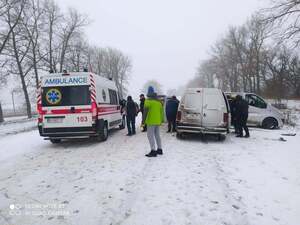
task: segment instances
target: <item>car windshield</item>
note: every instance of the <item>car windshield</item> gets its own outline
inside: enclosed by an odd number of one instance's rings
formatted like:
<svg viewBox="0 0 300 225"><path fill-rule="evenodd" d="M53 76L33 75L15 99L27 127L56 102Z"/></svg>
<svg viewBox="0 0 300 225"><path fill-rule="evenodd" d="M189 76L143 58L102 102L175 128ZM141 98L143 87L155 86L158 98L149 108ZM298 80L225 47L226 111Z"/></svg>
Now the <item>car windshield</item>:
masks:
<svg viewBox="0 0 300 225"><path fill-rule="evenodd" d="M84 105L90 105L91 101L90 96L90 92L88 84L83 86L64 86L46 87L42 88L42 106L65 106Z"/></svg>

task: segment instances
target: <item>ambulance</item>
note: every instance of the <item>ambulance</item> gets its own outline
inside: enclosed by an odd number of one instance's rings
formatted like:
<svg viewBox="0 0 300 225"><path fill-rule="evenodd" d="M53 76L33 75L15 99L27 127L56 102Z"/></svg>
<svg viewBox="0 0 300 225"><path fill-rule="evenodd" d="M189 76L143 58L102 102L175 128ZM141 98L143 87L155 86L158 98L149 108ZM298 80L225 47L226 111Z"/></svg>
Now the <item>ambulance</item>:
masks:
<svg viewBox="0 0 300 225"><path fill-rule="evenodd" d="M90 72L66 72L62 73L51 73L42 77L40 83L40 87L38 91L37 101L38 119L38 126L40 135L53 143L59 143L62 139L95 137L100 141L105 141L108 137L108 130L115 128L124 129L125 124L122 118L119 101L119 96L118 91L114 82L110 80Z"/></svg>

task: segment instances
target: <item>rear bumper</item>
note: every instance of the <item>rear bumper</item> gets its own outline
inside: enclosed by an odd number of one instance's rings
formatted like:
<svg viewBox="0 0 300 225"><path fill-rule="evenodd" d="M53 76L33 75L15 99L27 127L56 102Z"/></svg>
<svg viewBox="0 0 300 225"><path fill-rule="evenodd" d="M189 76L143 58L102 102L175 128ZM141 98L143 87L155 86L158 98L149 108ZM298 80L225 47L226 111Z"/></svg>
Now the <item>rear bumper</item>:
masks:
<svg viewBox="0 0 300 225"><path fill-rule="evenodd" d="M180 133L197 133L202 134L200 133L207 134L221 134L225 135L228 133L228 129L225 127L226 128L220 127L202 127L194 124L178 123L177 124L177 132Z"/></svg>
<svg viewBox="0 0 300 225"><path fill-rule="evenodd" d="M88 127L70 127L50 128L43 128L40 124L38 127L40 135L40 136L44 137L59 138L65 138L80 137L87 136L85 137L94 136L97 134L96 131L96 127L95 125Z"/></svg>

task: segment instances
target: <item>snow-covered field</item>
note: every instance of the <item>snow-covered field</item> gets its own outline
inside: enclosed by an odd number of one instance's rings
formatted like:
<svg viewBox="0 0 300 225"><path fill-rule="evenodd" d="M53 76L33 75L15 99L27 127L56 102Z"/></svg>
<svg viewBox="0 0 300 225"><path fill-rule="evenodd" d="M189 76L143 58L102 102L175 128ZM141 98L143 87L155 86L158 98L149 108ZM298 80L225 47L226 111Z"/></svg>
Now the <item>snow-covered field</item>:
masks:
<svg viewBox="0 0 300 225"><path fill-rule="evenodd" d="M272 131L252 128L250 139L238 139L230 134L224 142L219 142L211 138L204 140L194 137L179 141L173 136L162 131L165 155L155 158L148 159L143 155L149 150L145 133L139 133L133 137L125 137L126 131L112 131L107 142L101 143L92 140L69 141L55 146L39 137L37 130L4 136L0 140L0 225L58 225L62 224L83 225L113 225L117 224L130 225L220 225L298 225L300 221L300 142L298 128L287 128ZM298 136L292 137L280 136L281 134L295 132ZM281 137L285 138L286 142L278 140Z"/></svg>

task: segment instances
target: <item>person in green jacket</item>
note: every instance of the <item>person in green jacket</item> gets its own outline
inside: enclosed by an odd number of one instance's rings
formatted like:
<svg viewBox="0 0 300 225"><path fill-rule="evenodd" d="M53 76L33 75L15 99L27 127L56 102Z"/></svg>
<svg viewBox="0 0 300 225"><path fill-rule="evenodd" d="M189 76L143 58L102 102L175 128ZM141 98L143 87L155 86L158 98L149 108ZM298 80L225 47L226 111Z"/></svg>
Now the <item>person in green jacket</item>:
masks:
<svg viewBox="0 0 300 225"><path fill-rule="evenodd" d="M164 120L164 115L163 106L162 104L157 97L157 95L154 90L154 89L151 85L148 89L147 98L145 101L144 106L144 111L142 125L143 126L147 125L147 135L150 145L151 151L145 156L150 157L156 157L157 155L161 155L163 154L160 133L160 129L159 129Z"/></svg>

